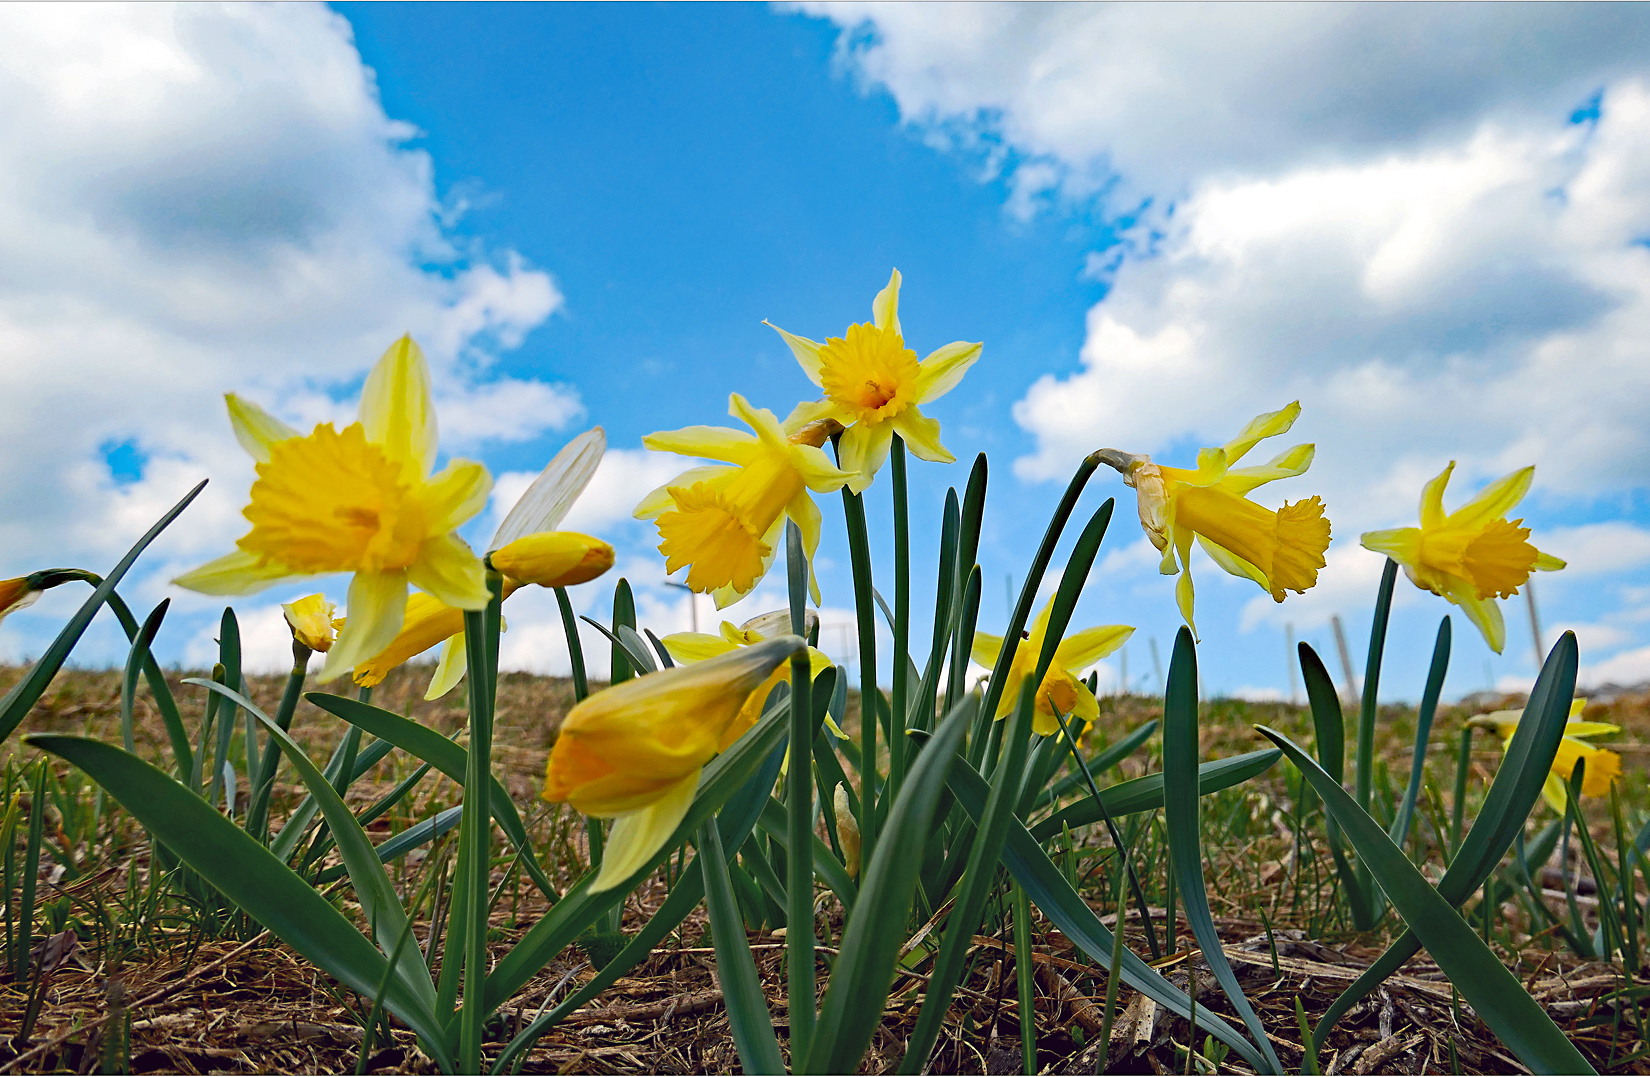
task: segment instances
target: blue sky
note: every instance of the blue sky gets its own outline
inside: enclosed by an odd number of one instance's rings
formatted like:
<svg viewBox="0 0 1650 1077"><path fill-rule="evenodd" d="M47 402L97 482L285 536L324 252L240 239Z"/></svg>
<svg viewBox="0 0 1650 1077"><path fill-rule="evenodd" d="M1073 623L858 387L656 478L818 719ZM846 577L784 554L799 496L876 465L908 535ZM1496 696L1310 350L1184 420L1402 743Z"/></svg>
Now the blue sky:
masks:
<svg viewBox="0 0 1650 1077"><path fill-rule="evenodd" d="M1104 444L1184 464L1255 414L1301 398L1305 414L1285 442L1316 441L1320 462L1267 501L1323 494L1337 534L1320 587L1282 604L1196 560L1206 690L1260 696L1287 690L1286 631L1333 655L1326 618L1338 612L1361 653L1380 560L1356 549L1359 530L1412 523L1421 482L1458 458L1452 505L1514 466L1539 465L1526 522L1573 570L1537 582L1546 633L1575 626L1592 682L1650 680L1650 361L1650 158L1650 54L1637 11L1577 7L1516 14L1423 8L1424 34L1380 8L1194 9L345 4L332 8L127 10L101 21L48 10L12 16L11 37L34 42L0 67L0 99L18 116L0 183L14 205L1 222L0 334L13 343L3 427L12 518L0 524L0 575L64 560L100 568L198 476L215 482L131 585L135 604L176 597L162 651L180 662L208 657L214 603L165 587L170 574L229 548L251 472L228 436L217 393L244 391L297 424L347 417L365 369L397 333L411 329L432 355L446 450L486 461L505 500L569 437L599 422L614 449L574 522L612 540L658 631L686 628L689 612L628 506L675 465L639 448L645 432L724 419L730 390L783 414L812 389L764 318L814 338L841 334L898 265L906 340L921 354L959 337L986 343L962 387L932 407L958 465L912 464L918 621L931 580L940 500L979 450L991 457L982 626L1001 626L1006 576L1017 581L1076 458ZM1137 684L1177 627L1170 579L1159 576L1133 518L1132 494L1108 471L1092 480L1084 511L1115 495L1120 508L1077 622L1136 624L1128 672ZM1507 603L1509 647L1493 657L1459 615L1449 693L1527 684L1534 667L1522 599ZM1442 601L1400 584L1386 694L1416 696ZM566 668L551 605L514 600L505 660L524 669ZM79 597L56 593L0 625L0 654L36 654ZM820 569L828 625L852 606L837 501L828 496ZM284 634L275 605L302 590L243 599L248 638L277 664ZM889 566L887 485L869 495L879 565ZM108 625L89 637L83 661L116 661L123 648ZM601 608L608 582L580 588L581 606ZM777 580L741 613L778 604ZM500 506L469 529L484 540Z"/></svg>

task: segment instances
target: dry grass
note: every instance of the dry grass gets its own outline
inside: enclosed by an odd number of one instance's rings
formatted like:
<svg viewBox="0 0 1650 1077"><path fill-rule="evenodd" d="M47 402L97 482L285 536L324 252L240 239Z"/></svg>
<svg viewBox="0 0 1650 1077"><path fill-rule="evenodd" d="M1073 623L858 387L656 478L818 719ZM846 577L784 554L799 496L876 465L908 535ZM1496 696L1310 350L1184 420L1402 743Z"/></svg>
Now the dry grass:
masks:
<svg viewBox="0 0 1650 1077"><path fill-rule="evenodd" d="M140 829L111 804L91 824L53 807L41 891L68 930L33 968L56 964L40 991L38 1020L22 1035L35 976L0 985L0 1072L95 1072L112 1059L129 1058L133 1072L352 1072L361 1058L366 1005L251 926L178 904L138 914L148 883L148 847ZM1204 802L1210 898L1241 979L1288 1067L1301 1064L1295 998L1314 1019L1389 939L1386 934L1354 935L1335 913L1326 851L1309 842L1298 851L1288 815L1294 796L1280 768ZM526 1059L526 1072L725 1072L738 1069L700 913L694 915L643 964L541 1041ZM1518 1067L1422 956L1341 1022L1321 1061L1332 1072L1516 1072ZM1544 937L1532 937L1518 907L1508 902L1491 935L1504 957L1600 1070L1645 1072L1638 1012L1619 997L1621 966L1581 962ZM495 751L499 776L520 806L552 880L564 887L585 868L582 819L537 799L551 723L572 701L567 681L512 673L501 678ZM933 1072L1019 1072L1020 1058L1012 933L994 909L933 1058ZM1048 1072L1094 1072L1105 977L1045 921L1035 924L1039 1066ZM1107 1063L1111 1072L1185 1072L1188 1029L1125 989ZM26 727L119 740L118 674L67 670L42 700ZM1308 721L1299 708L1215 700L1204 709L1204 755L1212 758L1258 747L1252 724L1267 723L1306 741ZM1650 697L1634 696L1590 708L1589 716L1622 724L1625 802L1640 815L1650 804L1642 764L1650 745ZM584 953L573 947L524 988L493 1032L500 1044L547 1003L594 975ZM419 698L428 670L399 669L373 701L450 734L464 726L461 692L433 704ZM897 981L864 1071L881 1072L896 1065L922 1000L921 965ZM491 920L500 953L544 912L543 897L512 879ZM375 823L375 841L457 801L461 791L445 778L429 777L403 806ZM1163 967L1181 985L1197 975L1199 1007L1231 1016L1181 921L1175 927L1180 952ZM365 1052L368 1072L430 1072L409 1033L398 1029ZM1414 712L1388 707L1381 718L1381 756L1393 774L1407 776ZM750 935L783 1042L786 1023L780 947L764 930ZM1439 714L1428 764L1446 800L1463 710ZM304 703L293 728L312 756L324 759L342 732L338 720ZM412 770L402 753L393 753L349 793L352 806L367 805ZM1101 834L1079 833L1053 855L1081 881L1109 846ZM450 855L439 843L402 860L391 875L408 895ZM1158 715L1157 700L1111 699L1102 727L1114 735ZM626 901L623 926L634 931L664 899L663 874ZM140 700L137 747L149 759L165 755L165 736L157 716ZM834 899L821 898L822 974L843 925ZM1480 796L1499 759L1499 745L1480 742L1469 796ZM60 769L65 796L88 812L98 798L82 778ZM1148 822L1135 834L1148 869L1161 845L1160 829ZM282 679L252 678L250 695L273 711ZM0 764L14 767L34 756L15 738L0 749ZM200 690L174 685L192 727L200 708ZM1144 752L1123 766L1128 777L1158 767ZM290 811L300 791L281 786L276 811ZM1097 884L1083 889L1098 911L1111 911ZM1128 922L1136 952L1147 952L1138 919ZM1416 828L1423 844L1434 842L1424 813ZM1165 904L1159 864L1151 900ZM1613 849L1610 828L1597 826L1596 839ZM0 668L0 691L20 673ZM348 887L339 886L335 898L348 911ZM130 1021L129 1052L116 1031Z"/></svg>

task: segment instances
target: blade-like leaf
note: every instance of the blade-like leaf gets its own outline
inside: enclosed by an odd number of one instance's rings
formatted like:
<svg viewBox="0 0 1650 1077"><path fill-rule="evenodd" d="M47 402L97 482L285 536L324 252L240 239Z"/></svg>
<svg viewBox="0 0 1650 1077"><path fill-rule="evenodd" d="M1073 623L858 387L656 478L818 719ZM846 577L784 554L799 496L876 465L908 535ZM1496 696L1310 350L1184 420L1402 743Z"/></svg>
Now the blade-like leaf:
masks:
<svg viewBox="0 0 1650 1077"><path fill-rule="evenodd" d="M831 888L846 909L852 909L857 899L857 887L847 875L846 870L823 841L816 836L813 838L815 875ZM763 808L758 824L764 834L783 849L789 851L789 838L785 806L770 796Z"/></svg>
<svg viewBox="0 0 1650 1077"><path fill-rule="evenodd" d="M1126 737L1090 758L1087 762L1088 772L1098 778L1107 770L1134 753L1158 728L1158 719L1152 719L1130 732ZM1079 770L1060 778L1038 798L1036 806L1040 808L1066 794L1083 788L1086 780Z"/></svg>
<svg viewBox="0 0 1650 1077"><path fill-rule="evenodd" d="M1421 703L1417 716L1415 739L1409 783L1389 834L1400 847L1406 843L1415 806L1418 799L1423 777L1425 757L1433 721L1448 667L1451 645L1451 619L1446 615L1440 623Z"/></svg>
<svg viewBox="0 0 1650 1077"><path fill-rule="evenodd" d="M1281 756L1276 749L1265 749L1203 764L1198 767L1198 788L1200 797L1239 784L1269 769ZM1114 818L1156 809L1163 806L1164 774L1155 773L1101 790L1101 798L1106 809ZM1031 827L1030 832L1040 843L1060 835L1062 827L1073 828L1101 820L1101 813L1092 798L1084 798Z"/></svg>
<svg viewBox="0 0 1650 1077"><path fill-rule="evenodd" d="M854 1073L880 1020L893 978L922 861L909 853L928 837L946 777L971 720L977 697L969 697L942 722L937 732L921 750L888 817L884 838L864 875L865 885L844 930L839 956L822 1003L810 1052L803 1073Z"/></svg>
<svg viewBox="0 0 1650 1077"><path fill-rule="evenodd" d="M1454 908L1420 873L1378 824L1313 759L1282 734L1262 726L1259 731L1279 746L1309 781L1362 860L1379 879L1391 903L1485 1024L1534 1072L1568 1074L1595 1072L1575 1047Z"/></svg>
<svg viewBox="0 0 1650 1077"><path fill-rule="evenodd" d="M717 971L733 1039L744 1072L756 1074L783 1074L785 1066L729 876L716 822L709 820L699 828L701 853L696 859L701 869L707 908L710 916Z"/></svg>
<svg viewBox="0 0 1650 1077"><path fill-rule="evenodd" d="M121 704L121 724L123 745L127 751L135 754L133 718L138 674L149 655L149 649L158 631L169 606L170 599L163 599L149 614L136 637L132 640L122 679Z"/></svg>

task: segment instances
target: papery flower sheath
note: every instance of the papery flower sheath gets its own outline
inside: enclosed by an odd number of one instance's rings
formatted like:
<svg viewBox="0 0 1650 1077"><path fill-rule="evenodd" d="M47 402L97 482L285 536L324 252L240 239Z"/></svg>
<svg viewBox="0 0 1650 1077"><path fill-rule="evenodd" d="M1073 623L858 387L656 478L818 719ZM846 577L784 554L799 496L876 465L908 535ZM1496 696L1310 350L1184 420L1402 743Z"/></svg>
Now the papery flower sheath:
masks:
<svg viewBox="0 0 1650 1077"><path fill-rule="evenodd" d="M629 877L663 846L690 808L703 766L747 730L739 720L748 698L791 656L806 646L804 639L787 635L735 649L707 660L637 677L596 693L574 707L561 723L548 761L543 799L567 803L583 814L615 819L592 892L608 889Z"/></svg>
<svg viewBox="0 0 1650 1077"><path fill-rule="evenodd" d="M1479 495L1452 513L1445 513L1442 495L1455 465L1453 461L1422 489L1419 526L1367 532L1361 536L1361 545L1396 561L1415 585L1447 599L1465 611L1492 650L1501 653L1505 643L1505 624L1496 599L1515 596L1534 571L1554 571L1564 568L1566 562L1540 551L1527 541L1531 530L1522 526L1522 519L1509 521L1506 515L1522 500L1533 478L1534 466L1523 468L1488 485Z"/></svg>
<svg viewBox="0 0 1650 1077"><path fill-rule="evenodd" d="M1074 715L1083 720L1083 735L1099 715L1097 698L1075 674L1122 647L1135 629L1125 625L1105 625L1079 630L1059 642L1035 697L1032 729L1039 735L1049 736L1059 732L1061 721ZM1009 668L995 717L1000 720L1011 714L1018 704L1025 680L1033 674L1044 646L1053 605L1052 596L1035 620L1029 637L1020 643ZM976 631L970 652L974 662L993 669L1004 644L1003 637Z"/></svg>
<svg viewBox="0 0 1650 1077"><path fill-rule="evenodd" d="M688 565L687 585L695 592L712 594L721 609L753 590L776 556L787 517L797 523L811 567L820 536L821 514L808 493L837 491L854 476L832 464L820 445L839 425L810 415L802 404L782 425L770 410L754 408L738 393L730 396L730 413L748 424L752 433L721 427L698 426L647 435L642 441L649 449L726 461L720 465L692 468L645 496L633 513L639 519L655 519L669 573ZM819 593L810 573L810 587L816 603Z"/></svg>
<svg viewBox="0 0 1650 1077"><path fill-rule="evenodd" d="M34 582L32 577L20 577L0 581L0 621L13 612L28 607L38 600L41 590Z"/></svg>
<svg viewBox="0 0 1650 1077"><path fill-rule="evenodd" d="M457 608L480 609L489 601L481 561L454 532L485 505L492 479L481 464L455 458L440 473L432 473L437 450L437 427L424 356L410 337L403 337L384 354L365 381L357 422L339 430L325 422L305 436L239 397L228 395L229 413L237 438L257 462L257 478L243 514L252 526L233 552L182 575L172 582L207 594L248 594L287 579L351 571L347 622L328 653L318 679L329 680L386 647L401 630L410 583Z"/></svg>
<svg viewBox="0 0 1650 1077"><path fill-rule="evenodd" d="M674 660L685 665L706 660L789 633L791 625L789 610L779 610L757 616L736 627L730 622L722 621L717 634L687 632L668 634L660 641ZM775 669L766 682L751 693L736 723L744 729L750 728L760 718L764 703L772 689L789 679L789 667L781 666ZM834 663L819 649L810 646L808 650L810 663L810 678L817 678ZM818 613L807 609L804 617L810 636L818 623ZM828 714L824 721L831 733L841 739L847 737Z"/></svg>
<svg viewBox="0 0 1650 1077"><path fill-rule="evenodd" d="M322 594L314 594L282 605L283 613L295 641L312 651L324 653L330 650L336 637L336 633L344 625L344 619L336 617L334 605Z"/></svg>
<svg viewBox="0 0 1650 1077"><path fill-rule="evenodd" d="M919 406L937 399L954 388L982 352L983 344L956 341L935 350L919 362L915 352L905 346L898 313L901 274L895 268L887 285L872 299L872 321L850 325L842 338L828 338L824 345L766 323L779 332L810 379L825 392L824 399L807 406L809 418L833 418L845 427L838 450L842 467L855 475L848 485L856 493L864 491L888 456L893 434L898 433L918 458L935 462L952 463L955 457L940 443L940 423L922 413Z"/></svg>
<svg viewBox="0 0 1650 1077"><path fill-rule="evenodd" d="M1137 492L1139 517L1144 531L1162 555L1160 570L1164 575L1181 574L1176 587L1177 604L1187 625L1195 632L1194 593L1189 557L1193 538L1227 573L1252 579L1281 603L1289 590L1301 593L1315 585L1330 538L1330 523L1317 495L1272 511L1248 499L1247 494L1266 482L1303 475L1315 457L1313 444L1297 444L1261 466L1231 467L1261 440L1287 432L1301 412L1297 401L1283 409L1256 417L1235 439L1218 448L1201 449L1195 470L1160 466L1148 457L1105 448L1097 454L1101 461L1117 469Z"/></svg>
<svg viewBox="0 0 1650 1077"><path fill-rule="evenodd" d="M552 588L571 586L598 578L614 564L614 549L605 541L577 532L555 530L588 484L606 451L605 431L598 426L567 443L511 508L490 542L485 560L503 575L502 596L505 600L527 583ZM383 651L355 667L354 682L365 687L379 684L392 669L439 644L445 644L424 698L431 701L451 691L467 673L463 611L426 594L414 594L409 601L404 628Z"/></svg>
<svg viewBox="0 0 1650 1077"><path fill-rule="evenodd" d="M1564 815L1566 788L1578 760L1586 760L1581 795L1595 797L1608 795L1611 785L1621 775L1621 756L1614 751L1587 743L1586 738L1620 732L1621 727L1612 724L1580 720L1587 700L1579 698L1573 700L1556 756L1543 785L1543 797L1556 813ZM1523 713L1518 710L1501 710L1471 718L1469 724L1493 728L1503 741L1503 751L1509 745Z"/></svg>

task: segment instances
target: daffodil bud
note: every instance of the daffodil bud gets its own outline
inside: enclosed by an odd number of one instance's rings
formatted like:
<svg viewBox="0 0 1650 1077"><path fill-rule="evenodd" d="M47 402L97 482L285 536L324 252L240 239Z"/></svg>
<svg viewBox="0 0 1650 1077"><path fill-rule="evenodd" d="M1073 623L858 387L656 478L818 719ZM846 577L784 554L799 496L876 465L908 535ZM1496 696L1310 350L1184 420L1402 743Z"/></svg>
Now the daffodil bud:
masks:
<svg viewBox="0 0 1650 1077"><path fill-rule="evenodd" d="M643 865L667 840L691 805L702 767L744 731L738 719L748 696L793 654L805 647L803 639L785 635L699 662L635 678L590 696L571 710L561 722L547 765L544 800L568 803L582 814L616 818L593 892L615 886Z"/></svg>
<svg viewBox="0 0 1650 1077"><path fill-rule="evenodd" d="M38 599L41 589L35 586L32 577L19 577L0 581L0 620L14 611L30 606Z"/></svg>
<svg viewBox="0 0 1650 1077"><path fill-rule="evenodd" d="M838 783L834 790L833 803L838 841L843 855L846 872L851 879L858 879L860 866L861 836L844 784Z"/></svg>
<svg viewBox="0 0 1650 1077"><path fill-rule="evenodd" d="M322 595L318 593L282 605L283 612L295 641L312 651L324 653L330 650L338 630L343 624L343 618L334 618L335 606Z"/></svg>
<svg viewBox="0 0 1650 1077"><path fill-rule="evenodd" d="M565 587L595 579L612 567L615 555L612 547L602 540L576 532L552 531L526 535L511 542L488 555L493 568L512 579L547 587Z"/></svg>

